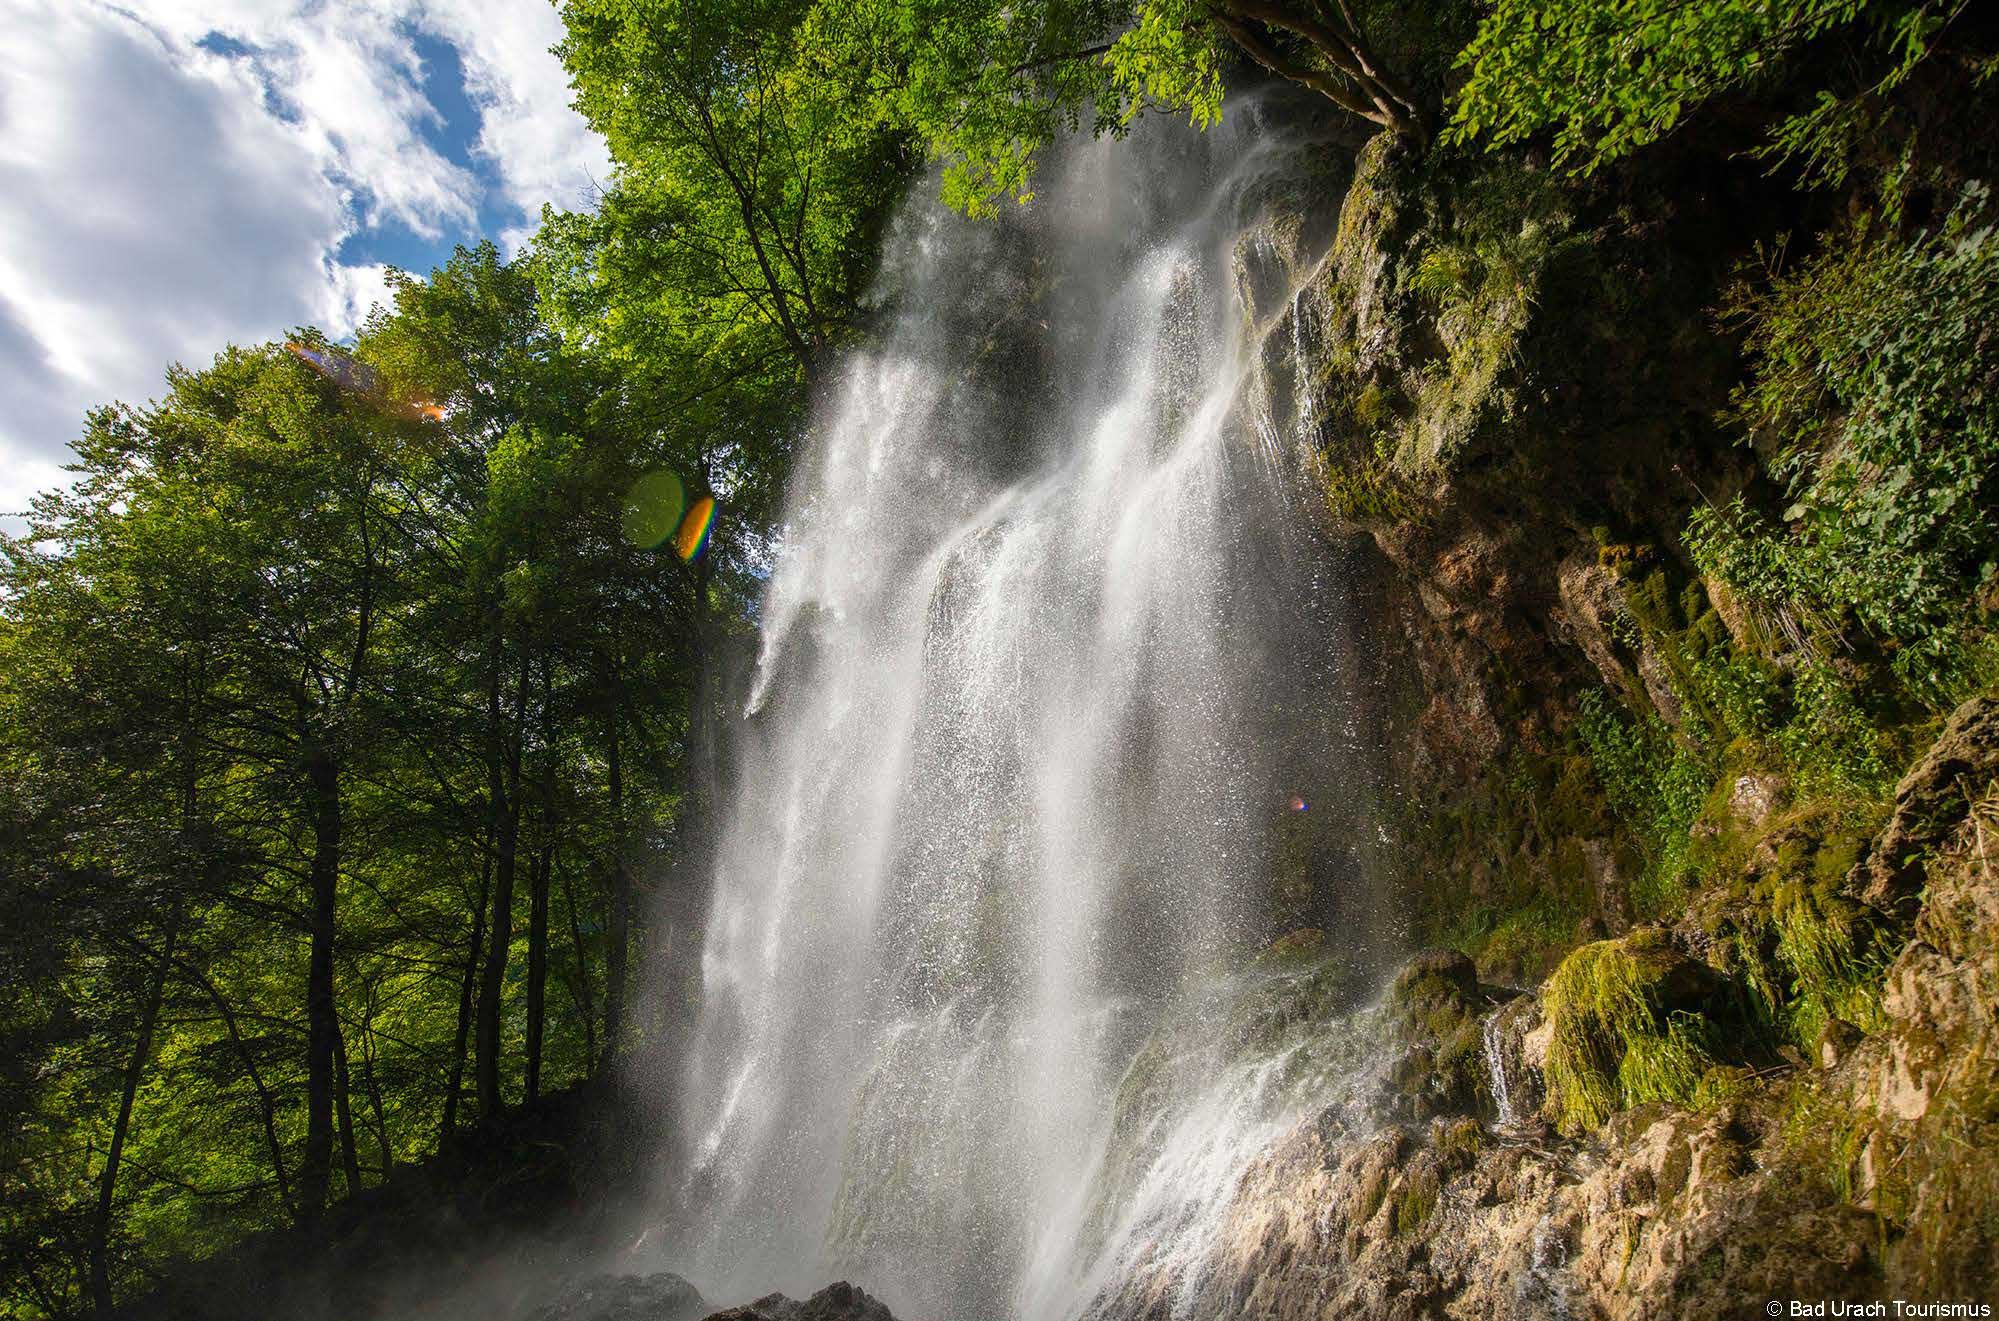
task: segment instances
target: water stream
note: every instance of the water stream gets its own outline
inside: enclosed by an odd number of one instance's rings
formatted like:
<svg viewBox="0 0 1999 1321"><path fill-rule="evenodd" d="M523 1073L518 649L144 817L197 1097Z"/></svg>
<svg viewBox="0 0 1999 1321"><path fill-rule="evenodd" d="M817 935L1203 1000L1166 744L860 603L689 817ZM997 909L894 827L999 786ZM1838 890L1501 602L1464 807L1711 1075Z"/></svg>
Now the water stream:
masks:
<svg viewBox="0 0 1999 1321"><path fill-rule="evenodd" d="M891 234L880 286L886 329L843 367L800 462L767 599L703 955L703 1010L680 1089L676 1266L720 1300L853 1278L907 1317L1080 1316L1133 1258L1188 1249L1256 1150L1319 1100L1335 1065L1281 1032L1247 1055L1159 1060L1162 1018L1193 1013L1285 922L1336 920L1357 961L1384 939L1367 900L1365 793L1337 561L1313 521L1294 436L1303 402L1271 384L1266 364L1303 351L1288 311L1312 258L1278 260L1271 199L1298 188L1290 133L1232 101L1234 125L1204 136L1151 125L1124 143L1073 143L1044 169L1043 195L1026 211L980 225L914 200ZM1300 919L1271 898L1289 841L1311 855L1317 906Z"/></svg>

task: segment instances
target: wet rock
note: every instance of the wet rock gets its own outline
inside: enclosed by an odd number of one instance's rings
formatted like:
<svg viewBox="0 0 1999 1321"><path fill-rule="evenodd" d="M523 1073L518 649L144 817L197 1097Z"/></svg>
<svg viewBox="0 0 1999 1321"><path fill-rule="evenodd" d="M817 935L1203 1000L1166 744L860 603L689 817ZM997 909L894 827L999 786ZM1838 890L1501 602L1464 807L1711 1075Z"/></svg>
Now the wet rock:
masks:
<svg viewBox="0 0 1999 1321"><path fill-rule="evenodd" d="M1601 839L1583 840L1581 847L1585 879L1596 898L1602 925L1606 935L1620 934L1631 929L1634 918L1634 909L1630 894L1630 878L1619 864L1616 852Z"/></svg>
<svg viewBox="0 0 1999 1321"><path fill-rule="evenodd" d="M690 1282L675 1274L662 1272L648 1275L599 1275L570 1286L553 1302L532 1313L529 1321L694 1321L707 1313L709 1305Z"/></svg>
<svg viewBox="0 0 1999 1321"><path fill-rule="evenodd" d="M712 1314L705 1321L895 1321L888 1308L858 1287L843 1281L829 1286L803 1302L791 1299L782 1294L771 1294L752 1303Z"/></svg>
<svg viewBox="0 0 1999 1321"><path fill-rule="evenodd" d="M1438 948L1422 951L1409 960L1397 974L1394 984L1394 995L1400 1001L1407 1001L1424 993L1440 992L1468 1000L1476 994L1478 987L1477 968L1468 956L1455 949Z"/></svg>
<svg viewBox="0 0 1999 1321"><path fill-rule="evenodd" d="M1738 776L1731 787L1728 803L1730 813L1742 825L1753 828L1760 826L1769 818L1776 807L1784 788L1784 781L1778 776L1751 773Z"/></svg>
<svg viewBox="0 0 1999 1321"><path fill-rule="evenodd" d="M1481 1028L1481 1061L1488 1075L1488 1091L1492 1100L1492 1118L1502 1126L1513 1128L1535 1124L1545 1102L1544 1070L1549 1036L1538 995L1519 995L1489 1013Z"/></svg>
<svg viewBox="0 0 1999 1321"><path fill-rule="evenodd" d="M1418 954L1402 967L1392 985L1390 998L1394 1019L1399 1023L1404 1049L1388 1071L1379 1107L1384 1117L1421 1121L1438 1115L1467 1114L1477 1109L1486 1085L1480 1051L1480 1016L1486 1004L1471 959L1454 949L1431 949Z"/></svg>

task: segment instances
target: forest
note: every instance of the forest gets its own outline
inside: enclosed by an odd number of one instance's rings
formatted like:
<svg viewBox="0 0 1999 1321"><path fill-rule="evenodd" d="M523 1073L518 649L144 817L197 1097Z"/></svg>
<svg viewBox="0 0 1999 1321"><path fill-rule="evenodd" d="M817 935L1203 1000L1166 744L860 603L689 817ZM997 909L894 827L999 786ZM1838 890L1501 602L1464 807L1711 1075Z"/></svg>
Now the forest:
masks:
<svg viewBox="0 0 1999 1321"><path fill-rule="evenodd" d="M339 1204L490 1139L493 1123L568 1096L586 1107L693 1039L722 831L741 781L732 763L776 570L801 537L788 501L847 356L880 345L906 306L880 273L901 206L926 197L989 232L1048 205L1046 161L1073 138L1121 140L1167 120L1213 134L1259 89L1291 97L1341 180L1323 196L1334 260L1361 235L1353 160L1393 159L1411 198L1377 227L1412 244L1400 292L1432 355L1400 377L1325 348L1323 378L1347 371L1314 454L1327 519L1386 547L1392 577L1471 505L1526 537L1573 536L1621 595L1558 661L1482 641L1499 732L1483 751L1403 769L1415 820L1392 820L1406 942L1465 950L1479 986L1546 983L1548 1134L1577 1140L1650 1103L1706 1108L1819 1050L1831 1023L1884 1033L1883 981L1917 918L1903 859L1867 851L1946 718L1999 683L1992 619L1999 579L1999 240L1992 236L1994 14L1959 0L559 0L571 92L616 164L588 212L549 211L517 254L486 243L406 274L349 343L297 326L166 371L162 393L77 418L71 484L42 494L0 546L0 1318L138 1317L162 1282L261 1233L312 1251ZM1547 514L1551 472L1593 484L1639 435L1547 410L1598 387L1533 337L1544 313L1599 326L1633 410L1680 416L1581 513ZM1725 1012L1650 999L1643 931L1681 931L1725 890L1732 933L1769 929L1756 951L1707 958L1741 992ZM1997 1205L1994 1181L1962 1186L1931 1258L1975 1261ZM1691 181L1748 217L1738 235L1692 200L1648 230L1645 199ZM1791 813L1768 847L1728 804L1767 778ZM1470 1069L1479 1044L1430 1006L1424 1060ZM1342 908L1301 880L1295 914L1256 936L1336 929ZM1952 1140L1993 1160L1991 1094L1963 1102ZM1384 1211L1406 1242L1430 1212L1398 1193ZM1456 470L1457 419L1499 457ZM714 502L705 541L674 536L699 498ZM1974 785L1947 822L1999 820ZM1929 1234L1913 1191L1894 1233ZM1563 577L1563 621L1596 617Z"/></svg>

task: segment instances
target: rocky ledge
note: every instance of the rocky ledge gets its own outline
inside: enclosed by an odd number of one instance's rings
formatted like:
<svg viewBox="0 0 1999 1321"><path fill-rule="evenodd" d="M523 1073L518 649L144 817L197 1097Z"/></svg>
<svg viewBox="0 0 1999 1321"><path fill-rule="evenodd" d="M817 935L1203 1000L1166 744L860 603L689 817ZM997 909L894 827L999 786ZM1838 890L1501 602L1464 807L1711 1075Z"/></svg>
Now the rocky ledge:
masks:
<svg viewBox="0 0 1999 1321"><path fill-rule="evenodd" d="M888 1308L860 1288L842 1280L800 1302L777 1292L743 1305L715 1310L690 1282L675 1274L663 1272L645 1275L599 1275L573 1285L557 1299L534 1312L529 1321L895 1321Z"/></svg>
<svg viewBox="0 0 1999 1321"><path fill-rule="evenodd" d="M1507 997L1456 951L1425 951L1394 980L1389 1001L1405 1045L1369 1120L1332 1109L1303 1121L1244 1173L1200 1277L1132 1277L1094 1310L1100 1321L1145 1321L1165 1315L1315 1321L1329 1316L1648 1319L1751 1314L1773 1299L1990 1303L1999 1298L1999 881L1990 856L1999 819L1999 705L1980 698L1959 711L1904 783L1896 809L1845 884L1880 962L1850 1006L1865 1026L1828 1012L1810 1054L1784 1042L1756 1017L1758 963L1695 921L1643 927L1575 949L1538 989Z"/></svg>

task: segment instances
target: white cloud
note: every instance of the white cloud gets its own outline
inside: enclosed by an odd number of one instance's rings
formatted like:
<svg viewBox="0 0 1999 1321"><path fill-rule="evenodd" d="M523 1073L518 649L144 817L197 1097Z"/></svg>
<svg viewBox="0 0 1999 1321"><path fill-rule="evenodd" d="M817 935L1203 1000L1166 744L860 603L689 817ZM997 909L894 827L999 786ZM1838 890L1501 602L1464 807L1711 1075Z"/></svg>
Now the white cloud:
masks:
<svg viewBox="0 0 1999 1321"><path fill-rule="evenodd" d="M432 241L471 238L481 214L537 213L545 200L574 206L606 168L603 145L569 108L565 74L548 50L562 32L546 0L0 0L0 511L16 509L53 480L87 407L116 398L138 403L158 393L167 362L202 363L229 342L259 342L305 322L345 335L387 294L381 265L340 260L342 243L385 224ZM431 144L443 121L425 96L419 32L457 47L469 98L480 116L471 170Z"/></svg>
<svg viewBox="0 0 1999 1321"><path fill-rule="evenodd" d="M501 7L481 0L436 0L426 8L432 28L456 46L464 61L468 94L481 111L481 131L475 150L496 167L508 197L533 221L545 201L571 210L591 204L590 190L609 174L609 162L603 142L576 113L549 114L551 105L567 106L570 96L566 73L549 51L565 34L553 4L540 1Z"/></svg>

